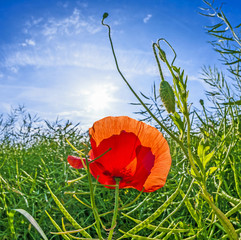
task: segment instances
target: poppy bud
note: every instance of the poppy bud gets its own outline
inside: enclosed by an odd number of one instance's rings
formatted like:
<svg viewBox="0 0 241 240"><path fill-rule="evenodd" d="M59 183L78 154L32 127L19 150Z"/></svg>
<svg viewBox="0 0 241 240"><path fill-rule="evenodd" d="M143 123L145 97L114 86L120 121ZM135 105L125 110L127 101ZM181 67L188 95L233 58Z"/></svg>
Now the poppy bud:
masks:
<svg viewBox="0 0 241 240"><path fill-rule="evenodd" d="M103 20L109 16L107 15L109 15L106 11L103 15L102 21Z"/></svg>
<svg viewBox="0 0 241 240"><path fill-rule="evenodd" d="M163 103L168 113L174 113L175 111L175 98L173 90L169 83L166 81L161 81L160 86L160 96Z"/></svg>
<svg viewBox="0 0 241 240"><path fill-rule="evenodd" d="M166 53L161 49L159 49L159 56L164 63L166 60Z"/></svg>

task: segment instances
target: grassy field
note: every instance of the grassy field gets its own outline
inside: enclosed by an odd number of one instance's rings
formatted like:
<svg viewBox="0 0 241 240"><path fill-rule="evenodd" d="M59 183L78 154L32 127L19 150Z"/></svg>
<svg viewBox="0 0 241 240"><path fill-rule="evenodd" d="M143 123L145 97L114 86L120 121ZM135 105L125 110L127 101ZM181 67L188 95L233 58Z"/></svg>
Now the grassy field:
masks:
<svg viewBox="0 0 241 240"><path fill-rule="evenodd" d="M202 99L198 109L194 107L190 108L187 98L187 86L181 70L173 66L169 70L176 74L173 81L177 109L175 114L166 114L166 108L161 103L158 89L154 88L153 96L143 98L148 104L138 101L141 109L139 117L156 126L163 133L169 144L172 157L172 166L165 186L154 193L143 193L139 196L140 192L134 189L121 189L119 197L120 209L117 219L113 239L123 238L134 239L173 239L177 240L186 239L236 239L241 238L241 146L241 124L240 93L241 87L240 50L241 42L239 36L234 35L234 30L225 17L222 11L215 15L222 24L211 26L209 33L215 37L217 41L213 43L214 49L219 52L227 67L227 71L230 77L226 77L216 68L207 67L203 68L203 80L209 88L207 95L213 107L208 109ZM24 107L19 106L7 115L0 115L0 239L4 240L21 239L43 239L40 234L22 213L28 213L36 220L48 239L98 239L95 226L95 218L91 207L90 190L85 171L71 168L67 162L67 155L77 154L68 143L66 139L78 149L83 149L87 156L90 148L88 133L82 132L81 127L68 121L57 120L53 122L44 121L37 116L31 116ZM107 189L97 183L93 177L96 206L104 227L100 233L106 240L110 230L115 199L114 190ZM161 64L168 64L159 44L155 44L159 55ZM60 235L56 232L78 230L80 225L85 231ZM79 177L79 181L71 181Z"/></svg>
<svg viewBox="0 0 241 240"><path fill-rule="evenodd" d="M24 216L16 211L14 217L10 214L12 209L24 209L35 218L49 239L61 239L63 238L49 233L57 231L45 211L61 226L61 218L64 217L51 196L45 183L47 183L59 200L82 227L90 226L95 221L90 210L73 197L74 194L85 203L90 205L87 178L68 184L69 180L75 179L85 174L83 170L77 170L70 167L66 161L68 154L73 154L73 150L64 139L67 138L80 149L88 149L88 137L75 126L68 122L47 123L43 121L37 121L22 109L15 109L7 120L2 122L1 163L1 196L0 239L40 239L40 235ZM197 236L189 239L218 239L225 235L223 228L201 195L201 191L197 184L193 183L189 170L189 165L177 144L169 139L173 161L166 185L161 189L153 193L143 193L135 203L120 212L139 220L144 220L167 200L176 190L181 178L183 178L179 193L173 201L151 225L157 225L163 221L161 227L168 228L161 231L163 237L170 233L170 239L184 239L193 236ZM199 121L199 131L193 133L192 147L196 148L200 139L204 137L211 149L216 148L215 155L210 163L210 167L216 167L215 171L211 174L206 183L215 203L224 213L228 213L229 218L237 230L241 231L240 215L241 211L240 202L240 178L241 174L240 161L240 134L237 130L236 116L231 122L229 112L233 107L224 107L226 118L221 115L214 118L202 119L202 125ZM113 210L114 204L114 192L99 185L95 192L96 204L100 214ZM121 204L125 205L135 199L139 192L133 189L121 189L120 194ZM118 218L118 228L126 232L137 224L132 219L120 214ZM108 214L102 217L106 229L110 227L112 215ZM148 236L154 228L141 230L138 235ZM64 221L67 229L74 229L66 218ZM88 229L91 236L96 239L95 229ZM117 229L113 237L117 238L122 235ZM188 192L188 196L183 202L183 196ZM219 148L216 147L217 143L222 143ZM79 232L75 237L82 237ZM174 229L172 233L170 229Z"/></svg>

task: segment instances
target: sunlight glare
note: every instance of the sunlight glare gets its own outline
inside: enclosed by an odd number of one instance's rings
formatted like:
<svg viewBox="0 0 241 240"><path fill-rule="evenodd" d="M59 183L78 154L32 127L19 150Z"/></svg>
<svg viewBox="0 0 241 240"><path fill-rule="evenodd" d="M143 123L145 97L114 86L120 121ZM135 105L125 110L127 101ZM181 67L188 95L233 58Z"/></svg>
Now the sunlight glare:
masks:
<svg viewBox="0 0 241 240"><path fill-rule="evenodd" d="M94 85L91 90L91 93L88 94L88 108L95 111L102 111L111 107L111 103L114 101L113 92L115 91L115 87L114 86L105 84L106 85Z"/></svg>

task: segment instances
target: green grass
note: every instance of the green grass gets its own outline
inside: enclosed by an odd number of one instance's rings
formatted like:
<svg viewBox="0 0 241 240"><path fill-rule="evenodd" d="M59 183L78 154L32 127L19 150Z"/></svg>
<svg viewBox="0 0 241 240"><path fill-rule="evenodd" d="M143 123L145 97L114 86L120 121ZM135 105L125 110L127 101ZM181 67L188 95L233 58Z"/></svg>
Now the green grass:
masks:
<svg viewBox="0 0 241 240"><path fill-rule="evenodd" d="M22 142L9 134L5 135L6 131L5 127L8 123L10 118L2 122L1 128L2 132L0 159L1 202L0 221L0 239L40 239L40 235L24 216L16 211L12 225L10 216L11 209L24 209L34 217L49 239L63 239L49 232L58 232L45 212L45 209L61 227L61 218L64 217L51 196L45 183L48 183L53 192L68 211L74 217L81 227L86 227L92 224L94 220L91 210L84 206L73 197L73 193L85 203L90 205L89 190L86 178L68 185L67 180L75 179L85 174L83 170L72 169L67 163L67 156L74 153L70 146L66 143L65 137L79 149L84 148L88 153L88 137L77 127L68 122L58 121L50 124L43 121L32 122L32 117L27 121L21 121L30 115L21 109L14 109L15 124L19 126L28 125L33 127L23 134ZM240 180L241 173L240 162L241 162L239 136L236 131L237 123L223 120L223 116L209 118L210 125L199 122L201 131L193 132L193 148L197 149L197 144L201 138L205 138L207 142L212 148L216 146L217 142L221 143L224 138L225 130L230 131L225 124L234 124L233 129L226 138L224 143L218 148L210 165L218 168L207 180L208 189L218 207L225 213L231 210L240 200ZM164 220L160 227L174 229L169 239L184 239L196 235L197 239L217 239L225 235L222 227L213 214L208 205L201 196L199 187L194 183L185 201L180 193L175 198L163 211L161 215L152 222L150 226L134 234L147 236L153 232L153 225L157 226ZM173 162L166 184L163 188L153 193L143 193L137 201L122 212L139 221L144 221L170 197L176 189L181 178L185 177L181 186L184 196L188 190L192 179L189 170L189 165L176 143L169 139ZM95 192L96 204L100 214L113 210L114 206L114 191L98 186ZM127 232L138 223L119 213L118 220L118 225L114 234L114 240L122 235L117 229ZM140 192L133 189L121 189L120 194L121 204L125 205L134 199ZM240 219L241 207L230 216L231 221L237 230L241 229ZM108 214L102 217L105 228L110 228L112 215ZM86 231L94 238L98 238L93 227ZM64 218L66 229L73 230L73 226ZM232 106L224 108L226 119ZM164 229L161 238L171 232ZM20 134L19 130L15 130L15 135ZM33 129L38 126L37 134ZM81 237L80 233L74 235ZM183 229L180 233L177 229ZM13 224L14 228L10 229Z"/></svg>

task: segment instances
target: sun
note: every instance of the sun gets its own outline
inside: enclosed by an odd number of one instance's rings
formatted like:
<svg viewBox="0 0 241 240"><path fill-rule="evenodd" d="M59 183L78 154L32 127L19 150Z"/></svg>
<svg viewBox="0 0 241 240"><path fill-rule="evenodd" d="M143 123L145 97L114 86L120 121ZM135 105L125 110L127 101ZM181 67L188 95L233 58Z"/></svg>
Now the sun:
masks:
<svg viewBox="0 0 241 240"><path fill-rule="evenodd" d="M115 89L113 86L106 84L102 84L104 85L95 85L91 88L91 92L88 97L88 108L95 111L102 111L107 109L111 107L111 104L114 100L113 93Z"/></svg>

